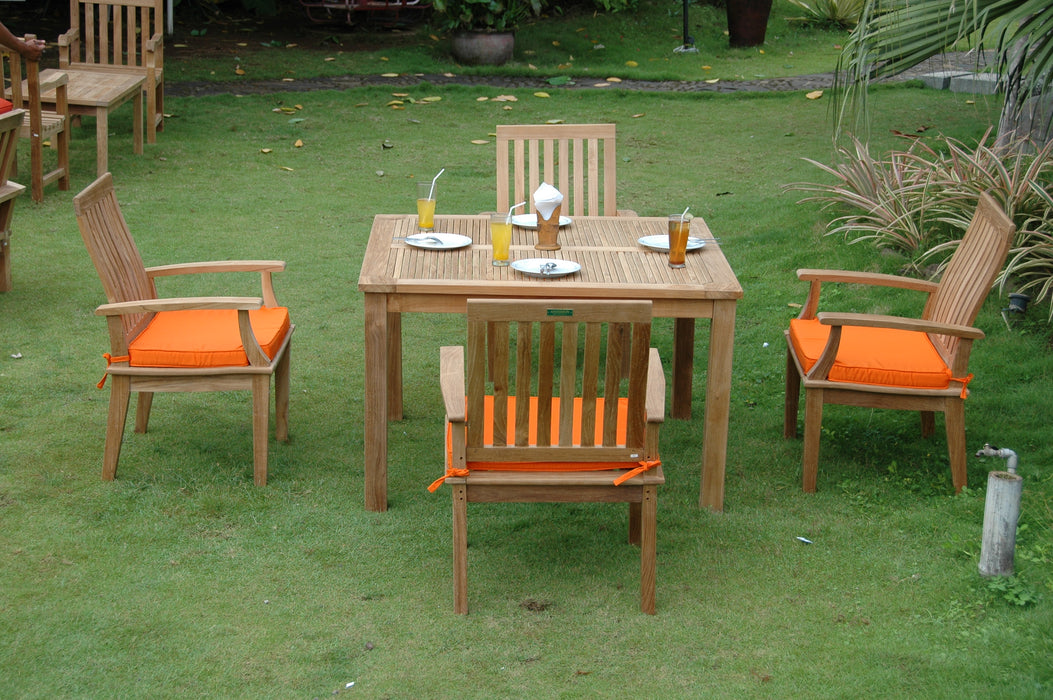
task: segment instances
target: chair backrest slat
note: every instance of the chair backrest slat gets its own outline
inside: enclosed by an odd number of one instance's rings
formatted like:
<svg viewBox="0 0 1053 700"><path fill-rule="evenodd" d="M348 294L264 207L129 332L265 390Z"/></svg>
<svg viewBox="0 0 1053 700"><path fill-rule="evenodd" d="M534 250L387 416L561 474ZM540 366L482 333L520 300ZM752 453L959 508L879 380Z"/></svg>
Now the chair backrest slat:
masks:
<svg viewBox="0 0 1053 700"><path fill-rule="evenodd" d="M527 212L534 212L532 195L543 180L556 187L564 196L561 213L570 216L597 215L613 216L617 214L616 185L616 128L614 124L543 124L539 125L498 125L497 130L497 211L506 211L513 204L527 200Z"/></svg>
<svg viewBox="0 0 1053 700"><path fill-rule="evenodd" d="M156 288L146 273L145 266L119 206L110 174L106 173L74 198L74 209L83 240L99 276L109 303L152 299L156 298ZM122 317L126 337L132 339L147 324L153 314L127 314Z"/></svg>
<svg viewBox="0 0 1053 700"><path fill-rule="evenodd" d="M163 0L70 0L70 28L80 31L80 37L71 44L69 62L75 64L83 63L142 69L147 68L147 43L152 37L163 36L164 29L163 14Z"/></svg>
<svg viewBox="0 0 1053 700"><path fill-rule="evenodd" d="M534 300L469 300L466 380L468 420L467 445L471 460L522 461L543 453L536 461L625 460L639 459L644 450L645 399L651 316L651 302ZM482 418L487 394L493 397L492 425L484 427ZM509 435L508 399L515 401L514 434ZM625 425L627 438L618 441L618 423ZM486 427L493 436L492 446L485 442ZM628 405L620 406L618 396L628 396ZM531 431L535 440L533 447L528 443ZM530 419L537 421L530 431Z"/></svg>
<svg viewBox="0 0 1053 700"><path fill-rule="evenodd" d="M990 195L982 193L975 213L960 244L948 263L940 281L938 290L932 295L923 315L926 319L946 323L968 326L972 325L1006 260L1016 227ZM950 336L933 336L950 357L957 351L958 339Z"/></svg>

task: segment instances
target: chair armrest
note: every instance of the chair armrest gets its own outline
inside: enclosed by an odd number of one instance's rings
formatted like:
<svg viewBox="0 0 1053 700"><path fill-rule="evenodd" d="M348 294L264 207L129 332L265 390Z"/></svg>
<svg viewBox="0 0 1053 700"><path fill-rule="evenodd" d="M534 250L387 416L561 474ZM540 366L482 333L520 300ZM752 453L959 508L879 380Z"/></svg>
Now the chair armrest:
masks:
<svg viewBox="0 0 1053 700"><path fill-rule="evenodd" d="M147 276L152 280L157 277L177 275L222 272L259 272L261 276L261 289L265 304L269 307L274 307L279 305L274 292L271 273L285 270L286 265L284 261L264 261L242 260L240 261L217 261L185 263L151 267L146 269Z"/></svg>
<svg viewBox="0 0 1053 700"><path fill-rule="evenodd" d="M930 281L888 274L851 271L812 269L798 269L797 274L798 279L810 282L807 299L798 318L803 319L815 318L818 308L821 284L827 282L858 284L898 288L924 292L930 294L938 290L938 285Z"/></svg>
<svg viewBox="0 0 1053 700"><path fill-rule="evenodd" d="M817 319L822 324L836 326L854 326L897 329L955 336L960 338L979 339L983 338L985 334L979 328L943 323L921 319L872 314L824 312L817 315Z"/></svg>
<svg viewBox="0 0 1053 700"><path fill-rule="evenodd" d="M149 52L156 52L158 48L163 46L163 36L161 33L157 33L144 42L144 49Z"/></svg>
<svg viewBox="0 0 1053 700"><path fill-rule="evenodd" d="M444 402L447 422L464 422L466 418L466 409L464 375L464 349L460 346L442 346L440 350L440 387Z"/></svg>
<svg viewBox="0 0 1053 700"><path fill-rule="evenodd" d="M39 86L40 93L48 93L60 87L68 84L68 74L61 72L51 74L44 80L40 81Z"/></svg>
<svg viewBox="0 0 1053 700"><path fill-rule="evenodd" d="M186 297L182 298L164 298L112 303L100 305L95 311L95 315L106 316L113 316L137 313L184 310L226 309L243 310L255 310L263 307L263 299L259 297Z"/></svg>
<svg viewBox="0 0 1053 700"><path fill-rule="evenodd" d="M79 29L72 29L71 29L62 34L58 37L58 45L61 47L67 47L80 38L80 33Z"/></svg>
<svg viewBox="0 0 1053 700"><path fill-rule="evenodd" d="M660 423L664 421L666 390L666 380L657 348L650 348L645 405L646 420L650 423Z"/></svg>
<svg viewBox="0 0 1053 700"><path fill-rule="evenodd" d="M286 266L285 261L249 261L214 261L183 263L150 267L146 268L147 276L152 277L219 272L276 272L285 270Z"/></svg>

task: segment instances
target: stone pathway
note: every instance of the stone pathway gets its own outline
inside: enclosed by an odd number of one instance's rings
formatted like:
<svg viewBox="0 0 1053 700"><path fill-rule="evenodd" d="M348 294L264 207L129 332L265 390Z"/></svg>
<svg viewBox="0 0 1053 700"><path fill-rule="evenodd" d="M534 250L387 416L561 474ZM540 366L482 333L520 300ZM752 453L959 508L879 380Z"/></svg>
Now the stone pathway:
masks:
<svg viewBox="0 0 1053 700"><path fill-rule="evenodd" d="M437 86L456 85L553 90L553 86L544 78L522 77L495 77L431 74L410 74L388 77L373 74L313 78L291 81L272 80L248 81L167 83L166 94L173 97L202 96L221 94L268 94L280 92L304 92L318 90L343 90L360 87L379 86L404 89L426 83ZM780 78L709 83L704 81L666 81L626 80L608 86L612 89L675 92L713 92L717 93L813 90L830 89L833 84L833 73L824 73ZM926 75L940 72L969 73L978 70L977 56L972 53L954 53L935 57L897 76L894 80L919 79ZM574 82L560 87L564 89L595 88L602 80L577 78ZM981 57L980 67L986 65L986 57Z"/></svg>

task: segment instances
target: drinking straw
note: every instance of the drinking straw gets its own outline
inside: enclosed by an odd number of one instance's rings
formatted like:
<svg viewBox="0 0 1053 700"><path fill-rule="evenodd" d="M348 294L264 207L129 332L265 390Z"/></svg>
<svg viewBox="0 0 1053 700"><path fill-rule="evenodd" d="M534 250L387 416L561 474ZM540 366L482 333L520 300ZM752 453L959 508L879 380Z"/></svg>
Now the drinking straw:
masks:
<svg viewBox="0 0 1053 700"><path fill-rule="evenodd" d="M687 206L681 215L680 220L682 224L686 215L691 207Z"/></svg>
<svg viewBox="0 0 1053 700"><path fill-rule="evenodd" d="M515 209L525 205L528 202L524 201L515 205L510 208L506 217L506 223L509 223L511 221L512 213Z"/></svg>
<svg viewBox="0 0 1053 700"><path fill-rule="evenodd" d="M433 179L432 181L428 199L432 199L433 197L435 185L438 178L445 170L445 168L442 168Z"/></svg>

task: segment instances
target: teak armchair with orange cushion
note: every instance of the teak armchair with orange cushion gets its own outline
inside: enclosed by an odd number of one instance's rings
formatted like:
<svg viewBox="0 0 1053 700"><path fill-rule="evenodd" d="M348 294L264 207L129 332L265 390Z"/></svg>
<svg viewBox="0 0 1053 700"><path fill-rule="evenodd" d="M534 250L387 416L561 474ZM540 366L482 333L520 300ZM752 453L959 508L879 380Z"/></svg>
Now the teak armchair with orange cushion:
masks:
<svg viewBox="0 0 1053 700"><path fill-rule="evenodd" d="M156 143L156 132L163 129L164 118L163 15L163 0L70 0L70 29L58 38L59 52L59 68L67 72L71 81L77 80L76 70L121 72L144 76L146 103L147 143Z"/></svg>
<svg viewBox="0 0 1053 700"><path fill-rule="evenodd" d="M447 474L430 488L434 490L443 480L452 487L455 611L467 614L467 502L629 502L629 540L641 546L641 609L653 615L655 607L656 527L657 487L665 482L658 456L658 428L664 417L665 381L657 350L650 348L651 302L619 301L513 300L469 300L467 347L442 347L440 358L440 381L447 414Z"/></svg>
<svg viewBox="0 0 1053 700"><path fill-rule="evenodd" d="M135 432L146 432L154 392L247 390L252 392L254 478L256 485L267 484L271 376L275 383L276 439L287 441L290 370L290 341L293 329L287 309L278 305L272 285L272 274L286 268L282 261L229 261L190 263L146 268L119 208L110 174L106 173L73 199L81 234L102 282L109 303L97 307L96 314L107 316L111 348L106 360L111 389L102 478L112 480L116 474L130 394L138 391ZM262 297L214 297L158 298L154 282L158 277L209 272L255 272L261 275Z"/></svg>
<svg viewBox="0 0 1053 700"><path fill-rule="evenodd" d="M12 287L10 248L11 225L15 200L26 190L23 185L8 180L9 175L14 166L20 129L24 116L24 109L12 110L9 105L0 103L0 292L10 291Z"/></svg>
<svg viewBox="0 0 1053 700"><path fill-rule="evenodd" d="M557 188L564 196L561 212L562 216L636 216L635 211L617 209L616 154L616 126L612 124L541 124L537 125L499 125L496 129L497 212L506 212L514 204L526 201L526 212L534 212L532 194L543 181Z"/></svg>
<svg viewBox="0 0 1053 700"><path fill-rule="evenodd" d="M59 190L68 190L70 185L69 166L69 108L67 98L67 87L68 77L63 73L53 73L42 83L39 76L39 62L23 59L18 53L5 48L0 50L0 59L6 64L3 73L5 80L3 97L10 100L14 108L27 110L19 134L30 141L31 180L31 193L34 201L44 201L44 186L57 181ZM56 156L55 167L45 172L44 167L44 145L47 140L54 149ZM41 94L54 93L54 109L43 109Z"/></svg>
<svg viewBox="0 0 1053 700"><path fill-rule="evenodd" d="M810 282L808 297L798 318L792 321L786 335L788 347L784 426L785 438L796 437L799 396L802 382L805 390L803 490L815 492L823 405L828 403L866 407L921 411L922 434L929 437L934 431L934 412L944 412L952 479L956 492L967 486L964 407L969 379L968 361L973 341L985 336L981 330L971 327L1008 254L1015 227L991 196L983 194L971 223L938 283L884 274L818 270L798 270L798 279ZM929 295L920 319L863 314L818 313L821 284L831 282L878 285L918 291Z"/></svg>

